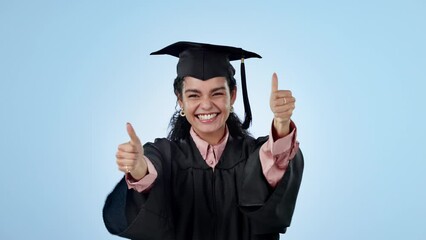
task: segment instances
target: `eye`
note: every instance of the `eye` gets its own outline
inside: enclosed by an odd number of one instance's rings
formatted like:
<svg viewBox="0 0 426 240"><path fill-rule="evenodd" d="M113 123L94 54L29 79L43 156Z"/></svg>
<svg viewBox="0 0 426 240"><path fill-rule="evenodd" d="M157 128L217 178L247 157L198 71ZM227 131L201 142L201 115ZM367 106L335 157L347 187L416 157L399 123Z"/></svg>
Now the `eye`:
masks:
<svg viewBox="0 0 426 240"><path fill-rule="evenodd" d="M224 95L224 92L215 92L214 91L213 96L220 96Z"/></svg>
<svg viewBox="0 0 426 240"><path fill-rule="evenodd" d="M199 96L196 94L191 94L186 97L190 98L196 98Z"/></svg>

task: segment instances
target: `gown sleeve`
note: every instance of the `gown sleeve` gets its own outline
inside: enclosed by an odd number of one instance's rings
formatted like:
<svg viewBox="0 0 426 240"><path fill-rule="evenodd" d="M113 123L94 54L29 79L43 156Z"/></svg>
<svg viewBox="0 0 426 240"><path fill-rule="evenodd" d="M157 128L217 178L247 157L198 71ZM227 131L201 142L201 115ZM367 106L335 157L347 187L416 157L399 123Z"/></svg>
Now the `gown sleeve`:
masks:
<svg viewBox="0 0 426 240"><path fill-rule="evenodd" d="M294 210L299 189L301 183L304 165L304 160L300 147L292 159L290 159L284 175L278 182L275 188L271 187L264 175L259 157L259 151L260 147L256 147L254 152L250 154L246 163L239 193L239 205L241 210L247 215L251 222L251 227L254 234L285 233L286 229L290 224ZM266 141L264 137L261 141Z"/></svg>
<svg viewBox="0 0 426 240"><path fill-rule="evenodd" d="M133 189L139 192L141 192L148 191L154 182L157 177L157 171L150 160L144 155L145 160L147 164L148 172L148 174L138 181L136 181L132 178L131 174L127 173L125 176L125 179L129 189Z"/></svg>
<svg viewBox="0 0 426 240"><path fill-rule="evenodd" d="M272 125L271 127L271 131L269 135L268 141L263 144L259 152L260 160L264 176L268 182L271 187L275 187L284 174L288 165L290 159L294 158L295 155L298 149L299 143L296 138L297 134L297 130L296 126L292 120L290 127L290 132L287 136L274 140L272 136Z"/></svg>
<svg viewBox="0 0 426 240"><path fill-rule="evenodd" d="M157 177L151 187L150 191L140 193L132 189L128 189L126 181L124 177L116 186L107 198L103 210L103 218L107 229L112 234L131 239L173 239L173 229L171 209L169 200L170 199L170 175L171 168L170 157L170 145L168 141L164 139L158 139L155 144L149 143L144 145L145 154L151 161L157 171Z"/></svg>

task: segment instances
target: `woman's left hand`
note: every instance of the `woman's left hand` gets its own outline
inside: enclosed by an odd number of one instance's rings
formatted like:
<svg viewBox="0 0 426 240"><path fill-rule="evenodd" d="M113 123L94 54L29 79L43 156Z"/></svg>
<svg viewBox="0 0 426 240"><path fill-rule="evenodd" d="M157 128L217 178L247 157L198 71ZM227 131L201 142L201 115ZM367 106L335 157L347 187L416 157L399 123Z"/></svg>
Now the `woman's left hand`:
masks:
<svg viewBox="0 0 426 240"><path fill-rule="evenodd" d="M292 95L292 92L289 90L278 90L278 78L276 72L272 76L272 83L270 101L270 107L274 115L273 128L274 126L273 132L274 138L281 138L289 134L290 130L290 125L292 113L295 108L295 99Z"/></svg>

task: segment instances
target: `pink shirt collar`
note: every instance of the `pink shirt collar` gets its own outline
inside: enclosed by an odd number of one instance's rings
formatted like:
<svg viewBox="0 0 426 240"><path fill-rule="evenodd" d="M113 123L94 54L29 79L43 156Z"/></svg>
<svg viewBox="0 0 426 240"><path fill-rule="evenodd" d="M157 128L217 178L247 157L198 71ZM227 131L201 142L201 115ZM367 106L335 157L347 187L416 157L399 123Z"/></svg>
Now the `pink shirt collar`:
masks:
<svg viewBox="0 0 426 240"><path fill-rule="evenodd" d="M225 136L220 140L218 144L214 145L211 145L207 142L199 137L193 129L191 126L190 133L190 134L194 141L203 158L210 167L214 168L214 167L218 162L223 152L227 142L229 135L229 131L227 127L225 129Z"/></svg>

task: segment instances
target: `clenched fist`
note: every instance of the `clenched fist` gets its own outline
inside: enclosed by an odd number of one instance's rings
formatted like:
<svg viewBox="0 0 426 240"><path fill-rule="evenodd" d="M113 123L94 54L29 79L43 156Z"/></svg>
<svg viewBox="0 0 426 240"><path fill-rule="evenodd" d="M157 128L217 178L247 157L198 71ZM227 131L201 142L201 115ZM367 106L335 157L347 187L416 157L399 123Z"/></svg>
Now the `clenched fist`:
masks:
<svg viewBox="0 0 426 240"><path fill-rule="evenodd" d="M147 164L144 157L144 151L142 145L131 124L127 122L127 131L131 141L119 145L118 150L116 154L116 160L119 170L127 174L130 174L135 180L139 180L144 177L147 173Z"/></svg>
<svg viewBox="0 0 426 240"><path fill-rule="evenodd" d="M289 90L278 90L278 78L275 72L272 77L272 81L270 101L270 108L274 115L274 119L273 123L274 129L274 137L279 138L286 136L290 131L290 124L291 120L290 119L295 108L295 99L292 95L292 92Z"/></svg>

